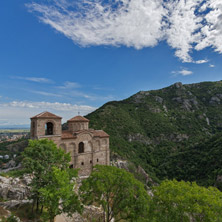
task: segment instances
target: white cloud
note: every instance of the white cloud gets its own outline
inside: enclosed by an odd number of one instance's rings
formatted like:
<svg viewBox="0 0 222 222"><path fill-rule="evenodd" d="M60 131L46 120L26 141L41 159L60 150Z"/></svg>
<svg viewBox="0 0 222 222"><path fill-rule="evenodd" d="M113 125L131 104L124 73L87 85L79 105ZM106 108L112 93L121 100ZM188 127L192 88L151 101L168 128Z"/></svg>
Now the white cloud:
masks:
<svg viewBox="0 0 222 222"><path fill-rule="evenodd" d="M194 62L197 64L201 64L210 62L207 60L198 60Z"/></svg>
<svg viewBox="0 0 222 222"><path fill-rule="evenodd" d="M212 64L209 64L210 69L211 68L214 68L216 66Z"/></svg>
<svg viewBox="0 0 222 222"><path fill-rule="evenodd" d="M54 82L50 79L46 78L32 77L24 77L18 76L14 76L11 78L18 79L34 82L41 83L52 83Z"/></svg>
<svg viewBox="0 0 222 222"><path fill-rule="evenodd" d="M201 38L195 48L197 50L201 50L207 47L213 47L216 52L222 53L222 4L221 0L207 0L205 6L206 10L208 7L209 11L204 18L206 25L204 25L201 29Z"/></svg>
<svg viewBox="0 0 222 222"><path fill-rule="evenodd" d="M193 72L189 70L185 69L183 69L179 71L172 71L171 73L175 75L179 75L178 74L183 76L187 76L193 74Z"/></svg>
<svg viewBox="0 0 222 222"><path fill-rule="evenodd" d="M190 75L194 73L193 72L185 69L182 70L178 72L178 73L184 76Z"/></svg>
<svg viewBox="0 0 222 222"><path fill-rule="evenodd" d="M77 10L70 10L64 2L58 1L53 5L50 6L46 5L41 5L36 3L28 4L29 9L40 13L40 18L44 23L48 24L75 42L83 46L92 45L112 45L117 46L121 45L132 46L138 49L140 49L144 47L155 46L163 36L162 30L162 17L166 13L162 4L161 5L162 0L133 0L111 1L105 2L101 0L95 1L76 1L75 7L77 7Z"/></svg>
<svg viewBox="0 0 222 222"><path fill-rule="evenodd" d="M201 18L195 15L195 11L199 4L200 0L181 0L179 1L169 1L165 4L168 10L167 18L167 22L168 26L165 30L166 34L166 38L168 43L172 48L176 49L175 55L185 62L192 62L192 57L191 59L190 53L192 49L192 44L196 42L198 38L198 33L194 33L200 26Z"/></svg>
<svg viewBox="0 0 222 222"><path fill-rule="evenodd" d="M161 0L117 0L113 1L97 0L93 1L83 0L70 1L66 0L52 0L50 4L43 4L31 3L26 5L30 11L37 12L41 21L49 25L69 38L81 46L102 45L107 45L118 46L123 45L140 49L146 47L152 47L158 44L159 41L166 40L171 47L176 50L175 55L180 58L183 62L194 62L191 56L192 50L201 50L207 47L213 47L216 52L222 53L222 5L221 0L208 0L204 1L200 0L171 0L167 1Z"/></svg>
<svg viewBox="0 0 222 222"><path fill-rule="evenodd" d="M76 115L78 115L79 111L81 115L85 115L95 110L97 108L95 107L84 105L79 105L67 103L63 103L55 102L56 103L47 102L41 101L43 102L21 101L14 101L12 102L4 103L0 104L0 115L1 117L0 122L0 126L7 125L18 125L29 124L30 122L30 117L31 117L46 110L62 117L63 117L63 121L65 121L71 118Z"/></svg>

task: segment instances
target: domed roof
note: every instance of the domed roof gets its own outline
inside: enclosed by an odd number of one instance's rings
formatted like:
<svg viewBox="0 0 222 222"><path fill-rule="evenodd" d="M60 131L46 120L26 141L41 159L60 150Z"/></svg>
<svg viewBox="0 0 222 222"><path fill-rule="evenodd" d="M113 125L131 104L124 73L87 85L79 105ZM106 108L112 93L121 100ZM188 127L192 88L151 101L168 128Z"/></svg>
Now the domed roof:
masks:
<svg viewBox="0 0 222 222"><path fill-rule="evenodd" d="M67 121L70 122L89 122L89 120L82 116L76 116L74 117Z"/></svg>

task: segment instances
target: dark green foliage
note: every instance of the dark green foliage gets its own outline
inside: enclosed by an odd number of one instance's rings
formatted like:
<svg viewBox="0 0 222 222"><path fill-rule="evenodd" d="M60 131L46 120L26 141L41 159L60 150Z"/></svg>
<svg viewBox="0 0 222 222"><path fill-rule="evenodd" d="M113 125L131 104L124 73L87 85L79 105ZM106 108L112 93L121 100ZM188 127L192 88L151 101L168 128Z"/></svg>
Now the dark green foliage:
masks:
<svg viewBox="0 0 222 222"><path fill-rule="evenodd" d="M9 155L9 159L0 159L0 168L2 167L4 163L6 163L12 159L16 162L16 165L20 163L21 161L21 152L24 151L25 147L27 147L28 143L28 140L24 138L18 140L17 141L5 142L0 143L0 155L4 156L5 155ZM13 158L13 155L16 154L16 158Z"/></svg>
<svg viewBox="0 0 222 222"><path fill-rule="evenodd" d="M170 178L171 179L176 178L180 180L195 181L201 185L208 186L212 186L216 185L217 187L221 189L222 185L220 181L217 181L217 177L222 175L222 134L217 134L211 138L204 141L197 145L193 147L189 147L185 150L173 155L170 155L166 160L160 167L162 174L161 176Z"/></svg>
<svg viewBox="0 0 222 222"><path fill-rule="evenodd" d="M190 152L194 146L206 139L210 139L212 135L221 131L222 127L222 81L217 82L205 82L196 84L184 85L178 83L164 89L138 93L125 100L117 102L109 102L94 112L86 116L90 121L90 127L97 129L104 129L110 136L110 144L111 152L115 153L133 162L137 165L141 165L150 175L155 180L167 178L171 178L186 179L187 172L177 164L175 171L178 173L171 173L174 169L173 164L169 163L174 156L181 155L185 158L186 152ZM205 177L202 184L211 184L214 182L207 183L208 178ZM202 166L196 163L196 167L200 169ZM210 156L206 156L206 162ZM186 164L184 160L182 164Z"/></svg>

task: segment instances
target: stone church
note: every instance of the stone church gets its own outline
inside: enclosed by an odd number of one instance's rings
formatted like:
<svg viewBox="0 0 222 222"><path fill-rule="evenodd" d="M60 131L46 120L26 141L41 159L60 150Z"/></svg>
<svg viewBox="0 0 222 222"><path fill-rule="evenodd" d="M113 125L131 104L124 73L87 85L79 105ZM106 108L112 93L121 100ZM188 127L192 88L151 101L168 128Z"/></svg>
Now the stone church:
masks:
<svg viewBox="0 0 222 222"><path fill-rule="evenodd" d="M49 112L43 112L31 118L30 135L31 139L39 139L46 138L54 141L57 145L68 153L69 152L71 156L70 168L79 168L79 176L86 176L90 174L94 165L98 164L105 165L110 165L110 161L109 154L110 156L109 145L109 135L102 130L95 130L89 128L89 120L81 116L76 116L67 121L68 126L68 130L62 130L62 125L61 121L63 118Z"/></svg>

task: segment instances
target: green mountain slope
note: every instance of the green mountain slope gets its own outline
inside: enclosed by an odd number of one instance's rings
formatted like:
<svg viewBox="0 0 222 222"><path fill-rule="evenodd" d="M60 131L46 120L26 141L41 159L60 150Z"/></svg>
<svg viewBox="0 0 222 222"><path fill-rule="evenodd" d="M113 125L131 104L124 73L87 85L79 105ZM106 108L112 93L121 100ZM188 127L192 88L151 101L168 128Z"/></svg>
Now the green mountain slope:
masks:
<svg viewBox="0 0 222 222"><path fill-rule="evenodd" d="M188 147L187 150L168 156L167 160L159 167L162 169L163 174L171 179L176 178L180 180L181 179L189 181L195 181L201 185L210 186L217 185L221 190L222 186L222 133L217 134L211 138L199 143L199 144L194 147Z"/></svg>
<svg viewBox="0 0 222 222"><path fill-rule="evenodd" d="M211 137L216 133L222 131L222 81L216 82L206 82L195 84L182 85L180 82L160 90L144 91L139 92L129 98L122 101L114 101L106 104L87 116L90 121L90 126L96 129L102 129L110 134L110 147L113 152L141 166L156 180L176 176L170 171L163 170L164 165L172 155L176 155L180 152L185 152L191 147L195 146L203 140Z"/></svg>

